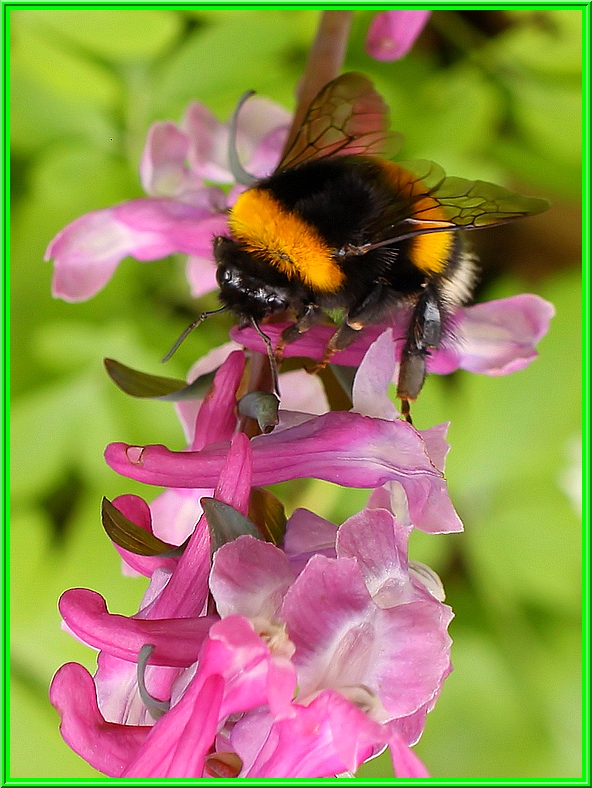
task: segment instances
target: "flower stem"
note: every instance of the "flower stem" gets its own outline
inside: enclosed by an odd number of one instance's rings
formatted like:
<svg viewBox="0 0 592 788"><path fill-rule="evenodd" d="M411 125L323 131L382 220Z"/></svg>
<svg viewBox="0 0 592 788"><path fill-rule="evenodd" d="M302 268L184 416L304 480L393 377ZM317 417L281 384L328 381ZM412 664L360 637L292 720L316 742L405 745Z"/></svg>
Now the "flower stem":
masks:
<svg viewBox="0 0 592 788"><path fill-rule="evenodd" d="M337 11L323 11L318 30L310 50L305 70L296 91L297 105L291 129L285 147L286 151L296 136L310 103L324 86L339 75L344 61L348 38L353 15L353 11L341 10Z"/></svg>

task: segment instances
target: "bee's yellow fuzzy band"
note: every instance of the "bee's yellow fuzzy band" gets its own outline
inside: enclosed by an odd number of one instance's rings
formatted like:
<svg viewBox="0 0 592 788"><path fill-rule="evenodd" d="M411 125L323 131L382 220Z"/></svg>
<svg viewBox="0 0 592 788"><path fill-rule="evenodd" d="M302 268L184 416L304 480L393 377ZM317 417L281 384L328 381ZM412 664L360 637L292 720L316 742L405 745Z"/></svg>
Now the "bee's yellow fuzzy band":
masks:
<svg viewBox="0 0 592 788"><path fill-rule="evenodd" d="M306 286L321 292L336 292L341 286L346 276L333 258L331 249L314 228L297 215L283 208L269 191L255 187L241 193L230 212L229 223L232 234L249 252L256 253L291 279L300 279Z"/></svg>
<svg viewBox="0 0 592 788"><path fill-rule="evenodd" d="M436 199L428 194L425 185L413 175L402 167L393 162L376 159L377 163L382 166L389 181L398 194L409 200L413 212L410 218L415 218L425 223L425 227L436 226L449 220L445 210ZM439 231L439 232L420 234L413 239L409 252L411 262L426 275L440 274L445 268L452 250L454 242L454 232Z"/></svg>

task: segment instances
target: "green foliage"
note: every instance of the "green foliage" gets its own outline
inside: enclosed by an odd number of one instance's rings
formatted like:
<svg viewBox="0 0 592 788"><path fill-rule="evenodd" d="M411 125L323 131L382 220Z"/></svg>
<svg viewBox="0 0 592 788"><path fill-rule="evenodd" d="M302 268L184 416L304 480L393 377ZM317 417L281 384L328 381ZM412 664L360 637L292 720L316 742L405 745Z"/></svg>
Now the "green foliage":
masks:
<svg viewBox="0 0 592 788"><path fill-rule="evenodd" d="M170 403L127 398L108 378L101 363L106 356L160 377L160 359L186 325L213 302L196 303L189 298L180 259L142 265L127 259L104 291L87 303L70 305L50 299L51 265L42 261L47 243L67 223L81 214L142 194L136 172L147 129L155 119L179 120L188 101L201 100L225 120L243 91L253 88L290 107L320 12L304 10L61 10L48 8L12 12L11 113L13 193L11 285L12 349L12 642L14 671L11 777L84 777L97 775L62 743L46 693L52 674L64 661L77 660L93 670L94 654L61 630L56 600L67 587L84 586L99 590L115 613L135 612L146 581L121 576L119 560L100 524L101 498L132 492L149 497L156 493L115 475L103 464L102 453L107 442L163 443L180 450L184 439ZM417 749L435 777L468 778L576 777L579 773L580 644L579 637L580 520L577 509L577 440L580 428L580 302L577 254L565 272L552 271L557 254L526 229L512 250L515 263L534 258L529 283L508 277L488 290L487 298L533 289L556 304L557 315L532 367L504 379L459 374L450 379L430 379L413 412L420 429L450 419L448 475L452 496L467 530L454 537L413 534L412 557L430 564L442 575L456 617L453 627L455 666ZM357 11L345 68L365 71L390 103L393 126L407 137L402 157L434 159L452 175L487 179L551 200L576 248L580 185L581 11L496 12L493 29L470 14L439 10L413 52L399 63L378 63L364 53L364 38L373 12ZM339 522L363 506L368 492L304 481L274 489L289 511L301 504ZM226 339L229 322L221 316L190 336L167 367L165 375L182 379L194 360ZM393 774L383 757L363 767L364 777ZM504 253L515 236L499 234ZM28 743L35 736L35 760Z"/></svg>

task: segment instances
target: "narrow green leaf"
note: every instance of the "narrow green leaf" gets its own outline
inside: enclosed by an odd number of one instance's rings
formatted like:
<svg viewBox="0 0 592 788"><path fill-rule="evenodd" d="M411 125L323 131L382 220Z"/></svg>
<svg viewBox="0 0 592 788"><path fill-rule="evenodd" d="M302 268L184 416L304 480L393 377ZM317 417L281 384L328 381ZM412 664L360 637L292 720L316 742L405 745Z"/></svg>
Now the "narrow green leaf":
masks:
<svg viewBox="0 0 592 788"><path fill-rule="evenodd" d="M131 521L122 514L106 497L102 499L102 521L104 529L111 540L119 546L137 555L151 556L176 553L181 549L174 545L164 542Z"/></svg>
<svg viewBox="0 0 592 788"><path fill-rule="evenodd" d="M218 548L242 535L249 535L259 539L263 539L257 528L250 520L228 504L212 498L202 498L201 502L209 527L211 539L211 553L213 554Z"/></svg>
<svg viewBox="0 0 592 788"><path fill-rule="evenodd" d="M135 370L112 359L106 358L104 364L108 374L118 387L127 394L135 397L157 399L167 401L178 401L203 398L213 382L215 371L203 375L199 377L189 385L183 380L152 375Z"/></svg>

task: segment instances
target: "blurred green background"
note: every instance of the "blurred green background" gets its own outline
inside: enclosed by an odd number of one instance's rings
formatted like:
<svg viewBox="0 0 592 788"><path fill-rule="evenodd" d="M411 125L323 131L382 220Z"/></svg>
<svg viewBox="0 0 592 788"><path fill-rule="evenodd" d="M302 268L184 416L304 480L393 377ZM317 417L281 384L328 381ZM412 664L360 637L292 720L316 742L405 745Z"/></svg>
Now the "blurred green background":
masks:
<svg viewBox="0 0 592 788"><path fill-rule="evenodd" d="M345 68L359 70L371 77L391 107L392 125L407 137L402 158L432 158L453 175L486 179L552 200L553 208L542 216L472 235L485 269L478 299L531 291L550 299L558 309L549 334L540 344L540 358L525 371L498 379L460 373L445 379L430 378L413 414L419 428L451 420L448 474L452 498L465 524L465 534L450 536L413 535L411 557L428 563L441 574L456 616L452 626L454 668L416 750L435 778L573 778L581 774L580 465L581 383L580 193L581 185L581 11L519 9L512 11L436 11L411 54L398 63L377 63L364 53L364 38L373 12L356 11ZM61 630L56 601L65 588L84 585L103 593L112 612L131 614L136 610L146 581L120 575L120 562L100 524L100 499L132 491L153 498L156 491L119 478L104 465L102 453L107 442L162 443L181 449L184 439L170 404L128 399L108 381L101 365L106 355L146 371L163 374L158 360L202 306L189 297L181 258L143 265L127 259L104 291L86 304L67 305L50 297L51 265L42 261L47 243L67 222L90 210L142 195L136 170L148 127L157 119L179 120L188 101L201 100L225 121L242 92L251 88L289 107L321 12L312 10L17 10L11 13L12 251L11 276L12 356L12 746L10 776L28 778L99 776L60 741L57 715L46 700L51 677L62 662L76 660L93 670L95 655ZM338 522L363 506L367 494L313 481L278 487L288 509L303 504ZM166 374L182 377L195 358L224 340L229 325L220 317L193 335L170 363ZM362 768L364 778L393 775L384 756Z"/></svg>

